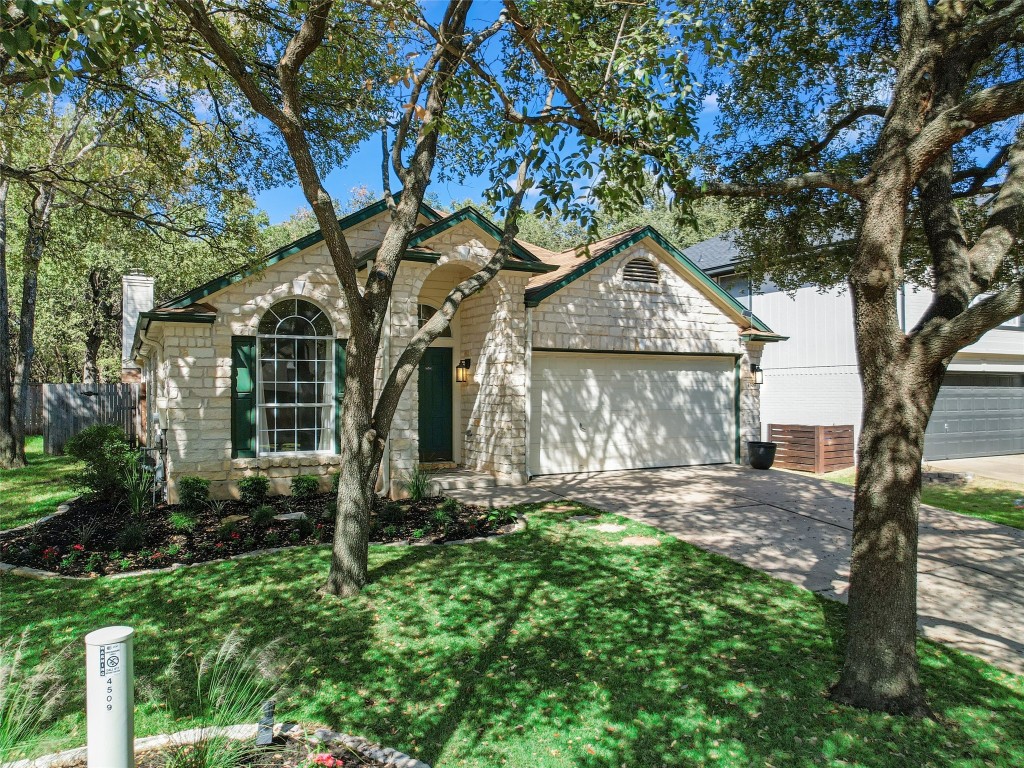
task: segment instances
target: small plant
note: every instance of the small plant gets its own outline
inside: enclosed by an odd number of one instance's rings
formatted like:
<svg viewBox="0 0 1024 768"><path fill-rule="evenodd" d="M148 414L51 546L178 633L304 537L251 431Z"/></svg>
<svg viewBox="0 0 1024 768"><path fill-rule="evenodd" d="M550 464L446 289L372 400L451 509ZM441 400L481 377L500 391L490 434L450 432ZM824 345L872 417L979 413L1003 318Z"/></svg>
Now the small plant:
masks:
<svg viewBox="0 0 1024 768"><path fill-rule="evenodd" d="M167 556L171 557L175 556L181 552L182 548L179 544L171 544L165 549Z"/></svg>
<svg viewBox="0 0 1024 768"><path fill-rule="evenodd" d="M300 517L295 522L295 529L296 531L302 539L308 538L314 532L315 528L314 523L306 517Z"/></svg>
<svg viewBox="0 0 1024 768"><path fill-rule="evenodd" d="M337 497L339 493L340 481L340 472L335 472L331 474L331 492L333 496Z"/></svg>
<svg viewBox="0 0 1024 768"><path fill-rule="evenodd" d="M458 513L461 507L460 503L455 499L447 496L441 504L440 508L453 517Z"/></svg>
<svg viewBox="0 0 1024 768"><path fill-rule="evenodd" d="M130 552L136 551L140 549L145 545L146 535L146 530L144 525L141 521L135 520L130 520L124 524L118 535L116 542L118 549Z"/></svg>
<svg viewBox="0 0 1024 768"><path fill-rule="evenodd" d="M196 518L183 512L172 512L169 517L169 523L176 531L192 532L197 526L198 522Z"/></svg>
<svg viewBox="0 0 1024 768"><path fill-rule="evenodd" d="M444 508L444 506L440 506L432 511L430 518L431 522L436 530L445 530L453 521L453 514Z"/></svg>
<svg viewBox="0 0 1024 768"><path fill-rule="evenodd" d="M288 541L293 544L299 543L300 539L299 532L293 529L288 535Z"/></svg>
<svg viewBox="0 0 1024 768"><path fill-rule="evenodd" d="M217 538L221 541L229 541L234 535L238 533L238 527L236 522L232 521L233 522L225 522L220 524L217 530Z"/></svg>
<svg viewBox="0 0 1024 768"><path fill-rule="evenodd" d="M56 672L57 657L48 661L31 665L26 662L26 648L28 641L27 630L17 637L11 637L0 644L0 763L5 763L23 755L38 745L41 733L60 705L64 696L64 688Z"/></svg>
<svg viewBox="0 0 1024 768"><path fill-rule="evenodd" d="M335 504L332 502L325 505L321 510L318 517L325 523L333 523L336 517L337 510Z"/></svg>
<svg viewBox="0 0 1024 768"><path fill-rule="evenodd" d="M405 518L405 512L402 506L396 503L387 503L381 508L378 516L380 521L385 524L400 524L404 522Z"/></svg>
<svg viewBox="0 0 1024 768"><path fill-rule="evenodd" d="M300 474L295 476L291 482L291 492L294 499L299 500L303 500L308 499L316 495L319 491L319 480L317 476Z"/></svg>
<svg viewBox="0 0 1024 768"><path fill-rule="evenodd" d="M206 503L213 515L219 518L224 517L227 510L227 502L224 500L211 499Z"/></svg>
<svg viewBox="0 0 1024 768"><path fill-rule="evenodd" d="M492 509L487 513L486 518L489 523L496 526L503 526L515 522L516 518L515 513L508 509Z"/></svg>
<svg viewBox="0 0 1024 768"><path fill-rule="evenodd" d="M431 473L417 466L409 475L403 484L404 489L408 494L410 499L414 501L419 501L429 496L432 479Z"/></svg>
<svg viewBox="0 0 1024 768"><path fill-rule="evenodd" d="M269 492L270 484L269 478L262 475L254 475L242 478L237 483L241 499L244 503L251 507L255 507L263 504Z"/></svg>
<svg viewBox="0 0 1024 768"><path fill-rule="evenodd" d="M264 537L264 542L267 546L272 547L278 546L281 542L281 538L280 534L275 531L271 531Z"/></svg>
<svg viewBox="0 0 1024 768"><path fill-rule="evenodd" d="M153 484L154 482L152 473L140 453L136 453L132 459L123 467L121 472L122 480L123 500L132 515L140 518L152 505Z"/></svg>
<svg viewBox="0 0 1024 768"><path fill-rule="evenodd" d="M251 515L251 519L254 525L265 528L273 523L276 513L275 508L269 505L264 504L255 508Z"/></svg>
<svg viewBox="0 0 1024 768"><path fill-rule="evenodd" d="M168 761L164 764L170 768L234 768L254 757L256 748L251 742L232 740L225 735L227 727L260 719L263 701L277 697L280 692L279 678L282 672L278 659L280 655L273 644L259 649L245 649L238 633L231 632L217 649L201 655L187 652L177 657L161 676L151 692L154 702L167 707L176 719L186 719L203 724L201 738L197 743L173 746Z"/></svg>
<svg viewBox="0 0 1024 768"><path fill-rule="evenodd" d="M210 480L197 476L181 476L177 482L177 487L180 505L186 510L193 513L201 511L209 499Z"/></svg>
<svg viewBox="0 0 1024 768"><path fill-rule="evenodd" d="M102 555L97 552L92 552L87 558L83 569L88 573L97 573L102 563Z"/></svg>
<svg viewBox="0 0 1024 768"><path fill-rule="evenodd" d="M87 548L94 538L96 534L100 529L101 525L99 520L94 518L81 523L74 527L75 537L80 544Z"/></svg>
<svg viewBox="0 0 1024 768"><path fill-rule="evenodd" d="M382 532L384 537L388 539L393 539L398 536L399 530L397 526L393 525L388 525L383 528Z"/></svg>
<svg viewBox="0 0 1024 768"><path fill-rule="evenodd" d="M251 535L244 537L243 544L246 549L250 550L255 548L256 543L256 539Z"/></svg>
<svg viewBox="0 0 1024 768"><path fill-rule="evenodd" d="M426 535L427 531L426 529L417 529L412 532L412 538L417 539L423 538Z"/></svg>

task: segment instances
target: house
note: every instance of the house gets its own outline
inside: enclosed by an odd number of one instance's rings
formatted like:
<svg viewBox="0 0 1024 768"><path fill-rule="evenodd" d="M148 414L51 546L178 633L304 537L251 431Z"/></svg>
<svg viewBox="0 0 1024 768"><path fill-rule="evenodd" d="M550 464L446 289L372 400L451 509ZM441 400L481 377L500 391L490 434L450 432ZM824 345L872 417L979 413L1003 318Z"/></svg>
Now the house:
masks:
<svg viewBox="0 0 1024 768"><path fill-rule="evenodd" d="M381 491L397 494L417 464L439 469L458 467L488 476L499 484L522 484L532 475L742 461L745 440L759 435L758 391L750 372L766 344L780 339L651 227L628 230L582 248L556 253L519 241L506 265L485 289L463 302L447 334L432 345L402 396L381 466ZM271 253L258 268L233 272L153 308L151 280L134 274L125 280L125 377L144 381L147 393L149 441L163 445L171 500L182 474L208 477L215 495L231 495L238 477L263 472L281 493L295 474L328 474L337 463L337 433L349 326L344 299L319 231ZM378 369L388 372L409 339L455 284L484 264L498 244L500 230L472 207L444 216L423 205L419 225L397 273ZM353 251L360 255L364 279L390 219L382 201L339 220Z"/></svg>
<svg viewBox="0 0 1024 768"><path fill-rule="evenodd" d="M749 310L791 340L765 350L762 360L761 414L763 424L853 424L859 432L862 403L855 348L852 302L848 291L839 289L824 291L804 285L791 296L769 283L752 292L749 279L738 268L740 253L729 232L686 248L685 255ZM924 458L930 460L1024 453L1024 325L1021 316L987 334L955 355L948 368L926 435ZM906 285L900 290L899 309L902 327L910 330L925 312L931 300L931 292Z"/></svg>

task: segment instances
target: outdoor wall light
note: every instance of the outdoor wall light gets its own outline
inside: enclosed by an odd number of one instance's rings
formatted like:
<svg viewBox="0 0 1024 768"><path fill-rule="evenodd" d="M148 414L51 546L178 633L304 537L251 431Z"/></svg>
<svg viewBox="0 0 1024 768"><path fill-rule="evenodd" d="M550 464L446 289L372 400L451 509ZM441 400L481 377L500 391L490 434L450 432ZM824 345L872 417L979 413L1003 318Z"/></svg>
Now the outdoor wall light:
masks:
<svg viewBox="0 0 1024 768"><path fill-rule="evenodd" d="M759 365L755 364L751 364L750 369L754 379L755 384L759 385L763 384L763 369Z"/></svg>
<svg viewBox="0 0 1024 768"><path fill-rule="evenodd" d="M469 357L464 359L460 360L456 368L456 381L459 383L467 383L469 380L469 374L471 361Z"/></svg>

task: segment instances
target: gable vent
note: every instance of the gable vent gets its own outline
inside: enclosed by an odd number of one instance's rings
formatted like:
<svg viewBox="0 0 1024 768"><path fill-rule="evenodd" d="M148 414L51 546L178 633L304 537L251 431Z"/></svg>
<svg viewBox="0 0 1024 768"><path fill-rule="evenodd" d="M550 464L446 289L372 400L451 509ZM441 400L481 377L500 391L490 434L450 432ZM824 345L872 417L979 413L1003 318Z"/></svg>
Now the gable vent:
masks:
<svg viewBox="0 0 1024 768"><path fill-rule="evenodd" d="M656 265L644 258L637 258L628 262L623 271L623 280L627 281L654 284L659 284L659 274Z"/></svg>

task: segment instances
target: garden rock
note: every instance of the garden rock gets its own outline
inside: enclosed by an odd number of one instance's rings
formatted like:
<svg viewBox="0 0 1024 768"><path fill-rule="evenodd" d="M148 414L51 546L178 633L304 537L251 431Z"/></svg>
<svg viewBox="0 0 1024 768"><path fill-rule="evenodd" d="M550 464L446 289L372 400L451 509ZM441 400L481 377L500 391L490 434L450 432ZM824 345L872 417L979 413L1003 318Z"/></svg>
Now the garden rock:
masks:
<svg viewBox="0 0 1024 768"><path fill-rule="evenodd" d="M228 524L240 522L244 520L248 519L249 515L237 514L232 514L234 515L229 515L221 519L221 524Z"/></svg>
<svg viewBox="0 0 1024 768"><path fill-rule="evenodd" d="M306 519L307 515L302 511L298 512L283 513L274 516L274 519L280 521L296 521L302 519Z"/></svg>

